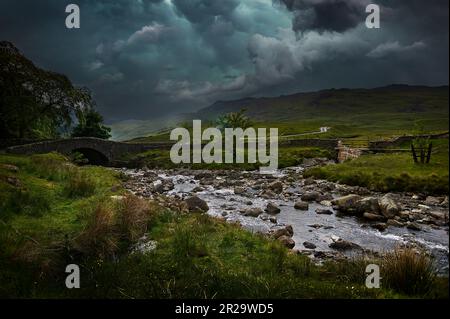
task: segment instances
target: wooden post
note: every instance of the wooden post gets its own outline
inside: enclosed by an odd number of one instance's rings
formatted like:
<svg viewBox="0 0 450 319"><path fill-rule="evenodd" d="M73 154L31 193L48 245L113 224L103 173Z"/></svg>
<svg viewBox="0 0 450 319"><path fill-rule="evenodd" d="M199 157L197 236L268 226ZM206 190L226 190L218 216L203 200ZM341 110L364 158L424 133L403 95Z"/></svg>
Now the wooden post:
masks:
<svg viewBox="0 0 450 319"><path fill-rule="evenodd" d="M417 156L413 143L411 143L411 149L414 161L414 163L417 163L418 162L417 157Z"/></svg>
<svg viewBox="0 0 450 319"><path fill-rule="evenodd" d="M421 147L420 150L420 161L423 165L425 162L425 151L424 147Z"/></svg>
<svg viewBox="0 0 450 319"><path fill-rule="evenodd" d="M430 161L432 149L432 143L429 143L427 154L426 163L428 164Z"/></svg>

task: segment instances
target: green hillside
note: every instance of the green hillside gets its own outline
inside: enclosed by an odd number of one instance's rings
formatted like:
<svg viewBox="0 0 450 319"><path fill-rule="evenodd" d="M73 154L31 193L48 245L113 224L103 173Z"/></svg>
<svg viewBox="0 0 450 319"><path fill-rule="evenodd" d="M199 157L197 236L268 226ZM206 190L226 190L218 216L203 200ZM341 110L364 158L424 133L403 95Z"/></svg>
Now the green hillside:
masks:
<svg viewBox="0 0 450 319"><path fill-rule="evenodd" d="M319 134L309 134L308 137L335 138L346 138L376 140L394 136L414 133L416 121L422 126L426 132L438 132L447 131L449 127L448 116L448 86L434 87L397 85L371 89L334 89L267 98L248 98L230 101L219 101L195 113L192 118L213 121L220 115L245 109L247 115L254 121L256 126L267 127L279 127L279 135L291 135L318 132L320 127L330 127L330 131ZM167 140L167 134L155 134L148 139L152 140ZM139 140L145 142L147 138Z"/></svg>

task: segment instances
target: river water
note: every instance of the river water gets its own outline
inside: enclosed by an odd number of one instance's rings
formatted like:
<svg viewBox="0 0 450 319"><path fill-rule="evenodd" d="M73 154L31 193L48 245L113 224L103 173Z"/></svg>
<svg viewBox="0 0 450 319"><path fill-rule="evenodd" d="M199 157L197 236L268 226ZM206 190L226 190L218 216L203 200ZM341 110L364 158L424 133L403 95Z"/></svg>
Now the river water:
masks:
<svg viewBox="0 0 450 319"><path fill-rule="evenodd" d="M139 170L121 169L124 173L131 177L131 181L138 181L139 188L131 187L131 191L137 193L136 189L151 188L158 184L169 181L173 182L173 188L163 194L179 198L184 198L195 195L207 202L209 208L208 215L223 218L230 222L238 222L248 231L267 233L272 230L288 225L292 225L294 232L295 249L309 251L303 246L303 242L310 242L316 246L315 251L333 252L329 245L336 236L350 242L355 243L367 250L378 252L386 252L401 244L409 244L423 248L435 257L437 267L440 273L448 273L448 259L449 247L448 224L441 227L432 227L432 225L421 224L421 231L414 230L404 227L388 227L385 231L380 231L371 227L359 217L341 215L328 205L310 202L308 211L301 211L294 208L294 198L265 199L258 195L259 191L247 186L245 194L235 194L234 187L227 185L231 178L227 176L213 176L216 183L208 185L195 178L195 171L185 171L181 174L173 171L153 170L154 176L151 180L146 180L144 176L148 170ZM258 217L244 216L240 211L252 207L258 207L264 210L270 201L280 208L281 212L275 216L276 221L264 212ZM301 172L302 166L278 171L274 175L279 178L293 172ZM334 213L330 215L316 214L317 208L329 209ZM293 194L301 193L301 187L291 187L288 191ZM337 192L332 192L333 198L342 195ZM248 174L236 178L248 179ZM217 184L225 185L218 188ZM255 176L260 173L250 173Z"/></svg>

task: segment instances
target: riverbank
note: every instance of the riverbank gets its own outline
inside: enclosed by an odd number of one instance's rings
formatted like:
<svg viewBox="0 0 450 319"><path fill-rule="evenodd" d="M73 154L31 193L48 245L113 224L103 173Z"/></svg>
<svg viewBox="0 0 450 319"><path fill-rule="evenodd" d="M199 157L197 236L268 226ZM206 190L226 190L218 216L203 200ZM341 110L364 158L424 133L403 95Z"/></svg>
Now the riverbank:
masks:
<svg viewBox="0 0 450 319"><path fill-rule="evenodd" d="M436 197L405 193L380 193L361 187L354 187L322 180L316 180L303 177L303 173L311 166L320 166L328 163L327 159L316 159L299 166L281 170L273 175L235 170L225 170L217 171L181 169L177 170L131 170L123 169L119 171L131 178L123 185L136 195L163 201L170 199L171 204L177 203L178 207L182 207L183 202L191 199L205 210L211 216L236 223L253 232L265 234L280 240L284 245L319 262L330 259L337 260L362 252L375 254L394 249L398 246L405 245L424 250L436 257L440 273L448 273L448 198L444 196ZM349 245L343 249L334 249L336 241L342 240Z"/></svg>
<svg viewBox="0 0 450 319"><path fill-rule="evenodd" d="M384 282L381 289L369 289L365 287L364 261L349 259L324 259L321 267L305 254L287 248L275 237L247 231L237 223L227 222L223 216L214 216L215 203L211 203L212 212L202 213L203 202L180 197L176 190L181 183L174 182L173 189L167 181L170 172L138 171L130 174L99 167L76 167L58 154L27 156L0 155L0 182L2 201L1 235L0 240L1 296L25 298L81 297L98 298L217 298L394 298L410 296L431 298L448 297L448 278L431 279L418 290L411 290L405 285L394 285L395 279ZM231 171L226 175L222 172L198 172L195 180L206 181L197 187L207 187L206 180L221 184L243 181L254 173L242 172L243 176ZM69 263L77 263L82 270L81 289L67 290L64 285L65 267ZM140 183L149 194L129 195L125 189ZM383 256L367 255L371 262L379 262L385 272L389 264ZM188 182L194 172L190 171L180 179ZM232 205L233 201L224 194L223 200ZM425 254L414 255L410 258L420 257L428 260ZM148 182L132 175L147 176ZM281 218L282 212L278 215L279 223L285 223ZM258 217L244 216L266 222ZM418 278L411 277L409 282L415 282ZM425 261L423 271L428 272Z"/></svg>

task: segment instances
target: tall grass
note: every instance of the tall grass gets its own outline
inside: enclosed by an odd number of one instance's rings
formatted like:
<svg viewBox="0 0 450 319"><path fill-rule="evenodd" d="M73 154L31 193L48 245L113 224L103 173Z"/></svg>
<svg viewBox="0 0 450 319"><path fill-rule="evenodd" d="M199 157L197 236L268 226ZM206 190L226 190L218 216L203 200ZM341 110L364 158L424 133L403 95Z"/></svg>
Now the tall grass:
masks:
<svg viewBox="0 0 450 319"><path fill-rule="evenodd" d="M90 196L94 194L96 189L96 182L85 173L81 172L78 168L73 168L75 169L70 169L64 185L63 191L64 195L70 198L74 198L85 197Z"/></svg>
<svg viewBox="0 0 450 319"><path fill-rule="evenodd" d="M120 220L119 225L121 229L121 232L126 240L130 242L133 242L139 239L147 231L149 223L152 217L152 210L149 202L134 195L128 194L119 204L118 212Z"/></svg>
<svg viewBox="0 0 450 319"><path fill-rule="evenodd" d="M328 270L341 280L345 282L365 282L367 274L365 271L368 264L374 264L380 266L381 285L382 287L391 289L396 292L412 296L425 296L431 291L435 284L437 276L433 261L426 253L409 247L398 247L392 251L385 253L378 257L368 256L359 256L338 262L331 262L327 264Z"/></svg>
<svg viewBox="0 0 450 319"><path fill-rule="evenodd" d="M106 205L99 205L92 214L85 228L78 237L75 242L75 247L86 256L91 256L106 259L113 255L118 251L119 243L119 236L116 225L116 222L113 210L108 208Z"/></svg>
<svg viewBox="0 0 450 319"><path fill-rule="evenodd" d="M410 248L399 248L386 254L383 259L381 265L381 270L384 281L388 287L400 292L410 295L425 295L431 291L436 279L436 272L431 258L426 253Z"/></svg>
<svg viewBox="0 0 450 319"><path fill-rule="evenodd" d="M149 202L131 194L126 196L117 204L104 202L98 205L88 221L88 222L81 234L75 239L75 248L87 256L107 259L114 256L122 251L126 251L130 245L144 235L148 228L149 221L152 217L152 208Z"/></svg>

